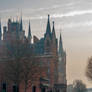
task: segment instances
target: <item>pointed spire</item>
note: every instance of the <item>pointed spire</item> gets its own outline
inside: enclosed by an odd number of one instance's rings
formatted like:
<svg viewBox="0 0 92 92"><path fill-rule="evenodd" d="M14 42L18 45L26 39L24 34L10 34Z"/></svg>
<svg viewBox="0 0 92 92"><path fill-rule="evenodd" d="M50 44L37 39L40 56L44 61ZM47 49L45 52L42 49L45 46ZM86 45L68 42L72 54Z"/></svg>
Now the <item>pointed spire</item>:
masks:
<svg viewBox="0 0 92 92"><path fill-rule="evenodd" d="M29 25L28 34L28 38L31 37L31 31L30 22L29 20Z"/></svg>
<svg viewBox="0 0 92 92"><path fill-rule="evenodd" d="M61 33L60 34L59 45L59 54L62 54L63 50L63 44L62 40Z"/></svg>
<svg viewBox="0 0 92 92"><path fill-rule="evenodd" d="M51 32L50 21L50 15L48 15L48 19L47 24L45 37L46 37L47 33L51 38Z"/></svg>
<svg viewBox="0 0 92 92"><path fill-rule="evenodd" d="M1 18L0 21L0 41L2 37L2 33L1 24Z"/></svg>
<svg viewBox="0 0 92 92"><path fill-rule="evenodd" d="M52 33L52 38L55 38L56 40L55 28L54 24L55 24L53 20L53 24Z"/></svg>
<svg viewBox="0 0 92 92"><path fill-rule="evenodd" d="M20 25L20 31L23 31L23 27L22 18L22 14L21 12L21 16Z"/></svg>
<svg viewBox="0 0 92 92"><path fill-rule="evenodd" d="M30 22L29 20L29 24L28 35L28 39L30 43L31 41L31 37L32 39L31 32Z"/></svg>

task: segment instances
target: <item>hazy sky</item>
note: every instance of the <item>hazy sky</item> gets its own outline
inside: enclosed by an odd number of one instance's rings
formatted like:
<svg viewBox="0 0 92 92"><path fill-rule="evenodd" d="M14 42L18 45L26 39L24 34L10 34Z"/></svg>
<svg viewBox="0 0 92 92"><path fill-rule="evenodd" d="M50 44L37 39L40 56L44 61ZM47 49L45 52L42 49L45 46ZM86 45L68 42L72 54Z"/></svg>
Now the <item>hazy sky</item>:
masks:
<svg viewBox="0 0 92 92"><path fill-rule="evenodd" d="M43 36L45 31L46 31L47 15L50 14L51 18L51 26L53 20L55 21L55 25L57 37L59 37L60 31L62 28L62 35L64 47L65 51L66 49L67 57L67 76L68 84L72 83L72 81L76 79L80 79L84 81L88 86L88 87L92 87L92 83L90 83L87 79L85 75L85 71L88 58L88 57L92 56L92 0L0 0L0 16L2 20L2 25L6 25L7 21L7 20L10 16L13 20L13 17L16 21L17 16L20 16L21 14L21 9L24 23L24 29L26 29L26 33L27 35L28 23L29 19L31 22L32 33L33 35L37 35L39 38Z"/></svg>

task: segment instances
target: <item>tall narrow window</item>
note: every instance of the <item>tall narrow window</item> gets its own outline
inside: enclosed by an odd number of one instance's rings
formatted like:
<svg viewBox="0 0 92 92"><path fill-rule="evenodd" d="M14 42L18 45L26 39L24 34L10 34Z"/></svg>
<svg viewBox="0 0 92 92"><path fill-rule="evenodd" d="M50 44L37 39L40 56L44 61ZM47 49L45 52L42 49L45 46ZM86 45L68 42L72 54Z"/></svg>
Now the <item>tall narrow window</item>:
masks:
<svg viewBox="0 0 92 92"><path fill-rule="evenodd" d="M32 92L36 92L36 86L33 86L32 88Z"/></svg>

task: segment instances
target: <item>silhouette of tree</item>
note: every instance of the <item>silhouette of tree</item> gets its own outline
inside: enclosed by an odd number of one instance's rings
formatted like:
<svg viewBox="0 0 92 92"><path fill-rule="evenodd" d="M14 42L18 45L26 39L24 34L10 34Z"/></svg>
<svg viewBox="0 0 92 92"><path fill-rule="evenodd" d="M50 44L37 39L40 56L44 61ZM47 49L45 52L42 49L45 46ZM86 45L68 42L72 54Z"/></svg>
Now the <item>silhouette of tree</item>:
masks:
<svg viewBox="0 0 92 92"><path fill-rule="evenodd" d="M88 79L92 81L92 57L90 57L88 61L87 67L86 70L86 75Z"/></svg>

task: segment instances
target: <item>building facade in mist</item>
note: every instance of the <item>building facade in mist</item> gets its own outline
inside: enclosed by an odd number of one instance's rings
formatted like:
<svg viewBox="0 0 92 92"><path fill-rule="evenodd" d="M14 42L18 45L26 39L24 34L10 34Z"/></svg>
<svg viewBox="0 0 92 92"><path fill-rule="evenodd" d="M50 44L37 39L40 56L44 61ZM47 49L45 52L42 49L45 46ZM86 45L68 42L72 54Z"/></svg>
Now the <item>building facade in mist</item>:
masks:
<svg viewBox="0 0 92 92"><path fill-rule="evenodd" d="M5 62L3 61L7 60L7 49L9 44L12 44L13 41L17 39L20 39L22 41L28 40L29 44L30 44L30 48L32 48L35 55L38 61L42 62L42 67L47 67L46 71L43 72L45 73L41 75L43 76L38 77L38 80L35 80L35 81L32 86L32 87L28 89L28 92L43 92L48 91L52 92L53 91L62 92L66 92L67 83L66 78L66 53L63 48L63 44L61 35L60 33L59 45L58 47L58 39L56 37L54 21L53 23L53 27L51 29L50 21L50 17L48 14L48 17L46 31L43 38L39 39L35 36L32 37L31 29L30 25L30 21L29 24L28 35L26 38L25 34L25 30L23 30L23 28L22 17L19 23L19 21L12 21L10 18L8 21L7 26L5 26L3 27L3 31L2 33L1 22L0 25L0 61ZM3 83L4 81L3 77L1 75L0 78L0 90L7 90L7 92L11 92L9 90L12 92L12 84L10 88L10 89L6 87L8 87L7 83ZM20 87L20 91L22 92L23 91L23 87L24 86ZM0 63L1 68L0 69L3 70L3 66L1 65L4 63ZM0 74L3 75L3 71L0 71ZM33 44L32 42L33 39ZM58 48L59 47L59 50Z"/></svg>

